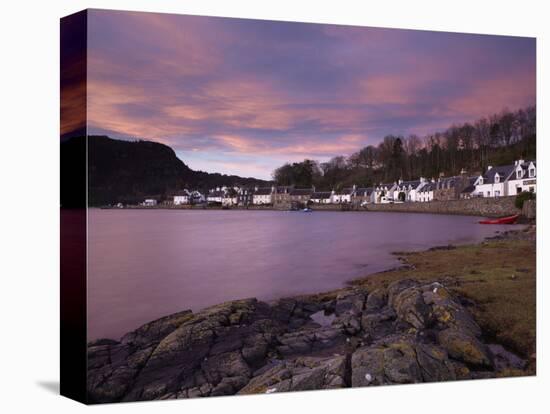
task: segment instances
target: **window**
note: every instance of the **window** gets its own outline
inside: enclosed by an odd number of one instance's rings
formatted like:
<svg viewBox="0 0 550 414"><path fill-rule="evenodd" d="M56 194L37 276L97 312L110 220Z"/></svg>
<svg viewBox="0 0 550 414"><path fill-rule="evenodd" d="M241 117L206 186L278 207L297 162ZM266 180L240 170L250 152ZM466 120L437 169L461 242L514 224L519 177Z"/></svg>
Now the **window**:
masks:
<svg viewBox="0 0 550 414"><path fill-rule="evenodd" d="M516 190L518 194L522 192L522 190L523 192L522 187L517 187Z"/></svg>
<svg viewBox="0 0 550 414"><path fill-rule="evenodd" d="M495 197L501 196L500 195L500 191L495 191Z"/></svg>
<svg viewBox="0 0 550 414"><path fill-rule="evenodd" d="M531 178L535 176L535 170L533 169L529 169L529 177L531 177Z"/></svg>
<svg viewBox="0 0 550 414"><path fill-rule="evenodd" d="M499 175L497 173L494 178L495 183L499 183L500 179Z"/></svg>
<svg viewBox="0 0 550 414"><path fill-rule="evenodd" d="M516 173L516 177L517 179L521 179L522 177L522 170L517 170Z"/></svg>
<svg viewBox="0 0 550 414"><path fill-rule="evenodd" d="M490 191L487 191L487 197L490 197L491 194Z"/></svg>

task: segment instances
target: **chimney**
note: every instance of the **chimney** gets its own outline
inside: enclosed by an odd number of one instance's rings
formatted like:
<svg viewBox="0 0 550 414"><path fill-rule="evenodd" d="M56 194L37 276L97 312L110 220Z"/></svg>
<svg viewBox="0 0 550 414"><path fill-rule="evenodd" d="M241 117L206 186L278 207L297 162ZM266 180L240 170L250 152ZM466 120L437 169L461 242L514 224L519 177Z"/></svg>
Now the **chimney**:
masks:
<svg viewBox="0 0 550 414"><path fill-rule="evenodd" d="M399 178L398 183L400 186L403 182L403 180L401 179L400 180Z"/></svg>
<svg viewBox="0 0 550 414"><path fill-rule="evenodd" d="M467 172L465 168L462 168L460 174L462 176L468 175L467 174Z"/></svg>
<svg viewBox="0 0 550 414"><path fill-rule="evenodd" d="M487 171L490 171L493 167L490 165L487 167Z"/></svg>

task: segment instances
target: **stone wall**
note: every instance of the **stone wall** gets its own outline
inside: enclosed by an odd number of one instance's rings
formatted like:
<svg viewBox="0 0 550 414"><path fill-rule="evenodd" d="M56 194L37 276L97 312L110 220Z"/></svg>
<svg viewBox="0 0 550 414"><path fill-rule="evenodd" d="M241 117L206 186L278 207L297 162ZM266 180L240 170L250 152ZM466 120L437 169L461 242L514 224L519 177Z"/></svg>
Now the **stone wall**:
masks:
<svg viewBox="0 0 550 414"><path fill-rule="evenodd" d="M522 211L522 215L526 217L528 219L535 219L536 217L536 200L526 200L524 203Z"/></svg>
<svg viewBox="0 0 550 414"><path fill-rule="evenodd" d="M424 203L417 202L415 203L389 204L372 204L368 205L367 210L372 211L413 212L424 213L447 214L468 215L490 217L498 217L516 214L522 212L515 207L515 197L499 197L497 198L478 198L443 201L435 201Z"/></svg>

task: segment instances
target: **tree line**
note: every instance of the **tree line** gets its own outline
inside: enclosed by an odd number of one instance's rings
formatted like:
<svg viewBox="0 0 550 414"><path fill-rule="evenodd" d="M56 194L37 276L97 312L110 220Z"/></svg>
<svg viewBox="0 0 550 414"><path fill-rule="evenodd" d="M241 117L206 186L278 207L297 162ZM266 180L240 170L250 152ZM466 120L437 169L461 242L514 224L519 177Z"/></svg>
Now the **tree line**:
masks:
<svg viewBox="0 0 550 414"><path fill-rule="evenodd" d="M378 145L369 145L348 156L338 155L326 162L307 159L301 162L287 163L276 169L271 176L278 185L292 185L300 187L310 187L314 184L317 188L338 189L355 184L362 186L371 186L381 182L392 182L400 179L411 180L421 177L436 178L441 175L449 176L459 174L464 168L471 176L484 172L488 165L512 164L515 159L536 159L536 109L534 105L514 111L505 110L488 117L483 117L472 123L454 124L442 132L436 132L423 137L413 134L408 136L396 135L386 135Z"/></svg>

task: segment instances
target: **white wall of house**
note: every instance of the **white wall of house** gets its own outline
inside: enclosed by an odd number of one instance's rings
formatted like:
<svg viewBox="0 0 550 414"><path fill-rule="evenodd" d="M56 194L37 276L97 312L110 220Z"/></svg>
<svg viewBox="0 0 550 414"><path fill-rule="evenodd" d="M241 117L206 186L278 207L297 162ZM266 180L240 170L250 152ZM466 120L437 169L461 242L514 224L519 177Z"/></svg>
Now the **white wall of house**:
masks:
<svg viewBox="0 0 550 414"><path fill-rule="evenodd" d="M433 201L434 197L433 189L429 191L419 191L417 194L417 201L420 202L428 202Z"/></svg>
<svg viewBox="0 0 550 414"><path fill-rule="evenodd" d="M222 201L222 205L225 206L232 206L237 205L237 198L236 196L234 197L223 197Z"/></svg>
<svg viewBox="0 0 550 414"><path fill-rule="evenodd" d="M476 186L475 195L485 197L499 197L507 195L507 183L500 181L499 177L499 182L478 184Z"/></svg>
<svg viewBox="0 0 550 414"><path fill-rule="evenodd" d="M414 188L413 188L409 191L407 199L411 202L417 202L418 200L418 194L419 188L420 190L423 185L423 183L421 183L418 187Z"/></svg>
<svg viewBox="0 0 550 414"><path fill-rule="evenodd" d="M333 203L337 204L340 203L351 203L352 195L350 194L342 194L336 193L331 196L332 202Z"/></svg>
<svg viewBox="0 0 550 414"><path fill-rule="evenodd" d="M189 196L187 195L177 195L173 197L173 201L174 205L180 205L189 204Z"/></svg>
<svg viewBox="0 0 550 414"><path fill-rule="evenodd" d="M311 198L310 201L315 204L330 204L330 198Z"/></svg>
<svg viewBox="0 0 550 414"><path fill-rule="evenodd" d="M516 161L516 169L507 182L507 195L514 196L523 191L536 192L536 177L537 173L535 164L533 162L529 162L527 170L522 169L523 160L518 160L520 161Z"/></svg>
<svg viewBox="0 0 550 414"><path fill-rule="evenodd" d="M256 205L261 205L272 204L272 194L262 195L253 194L253 204Z"/></svg>
<svg viewBox="0 0 550 414"><path fill-rule="evenodd" d="M153 199L146 199L143 203L144 206L156 206L157 204L157 200Z"/></svg>
<svg viewBox="0 0 550 414"><path fill-rule="evenodd" d="M394 185L390 186L377 186L373 192L374 194L374 198L373 202L376 203L386 202L391 199L393 200L394 194L396 187L395 183Z"/></svg>
<svg viewBox="0 0 550 414"><path fill-rule="evenodd" d="M198 191L195 190L190 193L190 200L196 203L202 203L206 201L206 200L203 194Z"/></svg>

